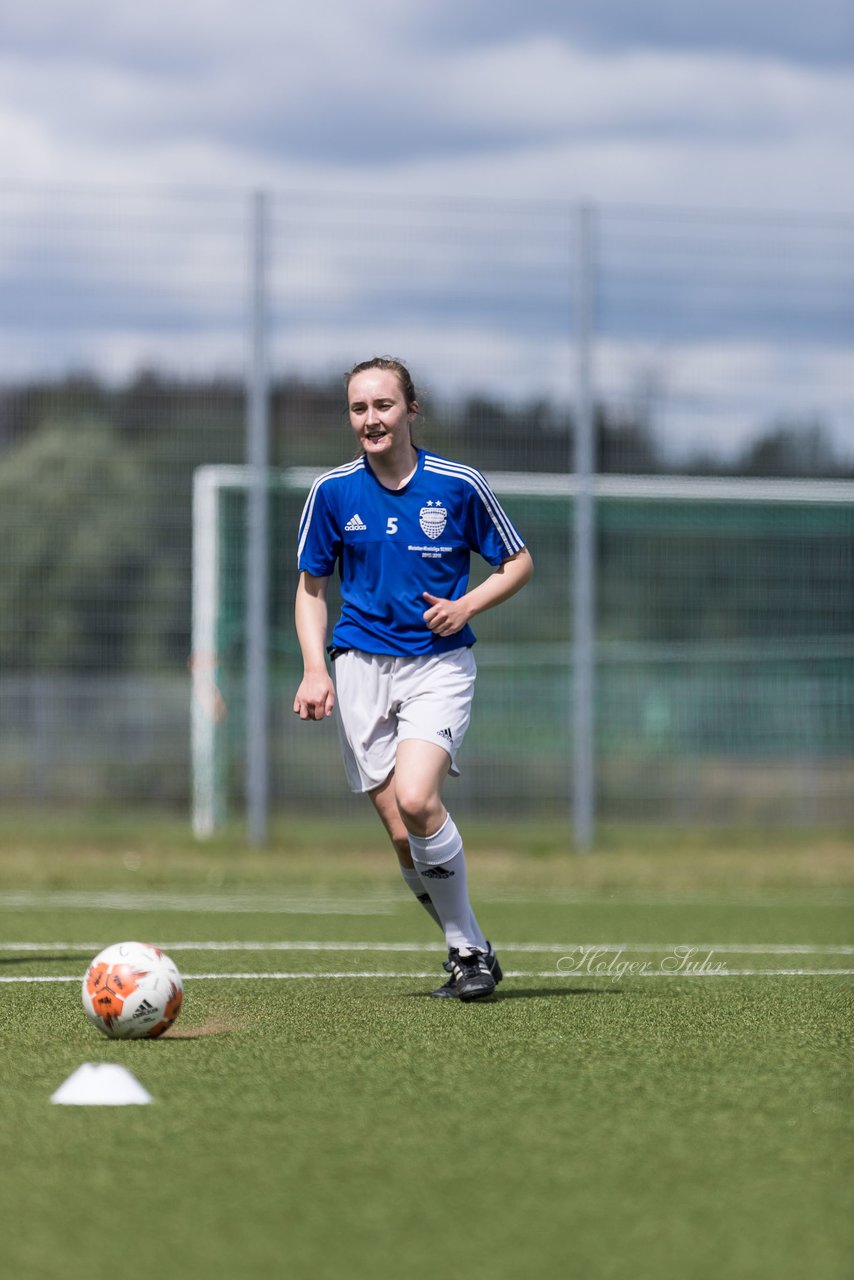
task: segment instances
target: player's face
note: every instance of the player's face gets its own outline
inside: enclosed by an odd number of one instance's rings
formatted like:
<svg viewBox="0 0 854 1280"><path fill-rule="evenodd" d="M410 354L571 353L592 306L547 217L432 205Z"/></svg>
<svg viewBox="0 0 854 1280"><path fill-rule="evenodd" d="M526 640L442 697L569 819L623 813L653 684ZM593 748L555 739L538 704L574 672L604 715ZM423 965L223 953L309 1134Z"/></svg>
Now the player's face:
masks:
<svg viewBox="0 0 854 1280"><path fill-rule="evenodd" d="M361 446L367 456L392 458L404 455L411 447L411 422L414 415L406 403L401 383L393 371L378 369L370 369L354 376L349 383L348 400L350 423Z"/></svg>

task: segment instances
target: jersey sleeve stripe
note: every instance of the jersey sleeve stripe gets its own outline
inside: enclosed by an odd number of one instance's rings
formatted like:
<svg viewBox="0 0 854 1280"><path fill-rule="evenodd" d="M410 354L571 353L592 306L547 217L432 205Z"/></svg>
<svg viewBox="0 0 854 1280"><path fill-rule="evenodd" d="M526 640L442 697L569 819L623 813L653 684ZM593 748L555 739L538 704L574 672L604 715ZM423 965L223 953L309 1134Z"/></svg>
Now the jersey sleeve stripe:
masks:
<svg viewBox="0 0 854 1280"><path fill-rule="evenodd" d="M364 465L364 459L360 458L352 462L323 474L314 481L305 503L299 525L297 552L297 562L299 563L309 531L317 493L322 485L333 479L350 474Z"/></svg>
<svg viewBox="0 0 854 1280"><path fill-rule="evenodd" d="M428 457L425 461L425 470L448 476L454 476L465 481L474 488L487 510L509 555L514 555L523 549L526 544L504 511L494 493L481 473L475 469L435 457Z"/></svg>

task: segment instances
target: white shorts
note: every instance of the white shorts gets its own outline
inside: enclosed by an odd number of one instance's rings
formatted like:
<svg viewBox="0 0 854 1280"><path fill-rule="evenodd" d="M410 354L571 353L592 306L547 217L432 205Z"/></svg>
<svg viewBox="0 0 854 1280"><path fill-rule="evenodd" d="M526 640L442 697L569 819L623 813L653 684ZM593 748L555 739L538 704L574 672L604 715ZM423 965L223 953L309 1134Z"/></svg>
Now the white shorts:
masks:
<svg viewBox="0 0 854 1280"><path fill-rule="evenodd" d="M402 657L368 654L358 650L348 650L338 656L332 666L337 698L337 723L346 775L353 792L368 792L384 783L395 767L397 745L401 740L414 739L436 743L450 755L452 777L460 775L455 758L469 724L477 666L470 648L458 648L440 656Z"/></svg>

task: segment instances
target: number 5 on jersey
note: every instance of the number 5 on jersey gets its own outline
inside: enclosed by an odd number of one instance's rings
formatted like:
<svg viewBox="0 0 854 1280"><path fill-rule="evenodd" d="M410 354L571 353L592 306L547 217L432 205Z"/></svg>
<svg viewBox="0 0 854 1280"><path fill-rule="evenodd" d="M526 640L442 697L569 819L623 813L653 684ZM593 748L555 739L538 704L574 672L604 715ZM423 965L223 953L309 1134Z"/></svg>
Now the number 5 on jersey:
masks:
<svg viewBox="0 0 854 1280"><path fill-rule="evenodd" d="M386 532L388 534L395 534L398 529L398 517L388 517Z"/></svg>

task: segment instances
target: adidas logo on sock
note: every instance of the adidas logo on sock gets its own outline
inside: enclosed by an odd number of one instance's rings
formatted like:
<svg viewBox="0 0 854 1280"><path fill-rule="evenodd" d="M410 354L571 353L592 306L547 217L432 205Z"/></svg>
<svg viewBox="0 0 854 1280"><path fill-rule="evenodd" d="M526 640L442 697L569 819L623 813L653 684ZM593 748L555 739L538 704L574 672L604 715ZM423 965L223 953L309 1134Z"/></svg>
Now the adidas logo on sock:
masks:
<svg viewBox="0 0 854 1280"><path fill-rule="evenodd" d="M442 866L436 866L434 867L429 867L419 871L422 878L437 879L446 879L455 876L455 871Z"/></svg>
<svg viewBox="0 0 854 1280"><path fill-rule="evenodd" d="M358 531L364 531L367 527L358 513L356 513L347 523L345 526L345 531L349 532Z"/></svg>

